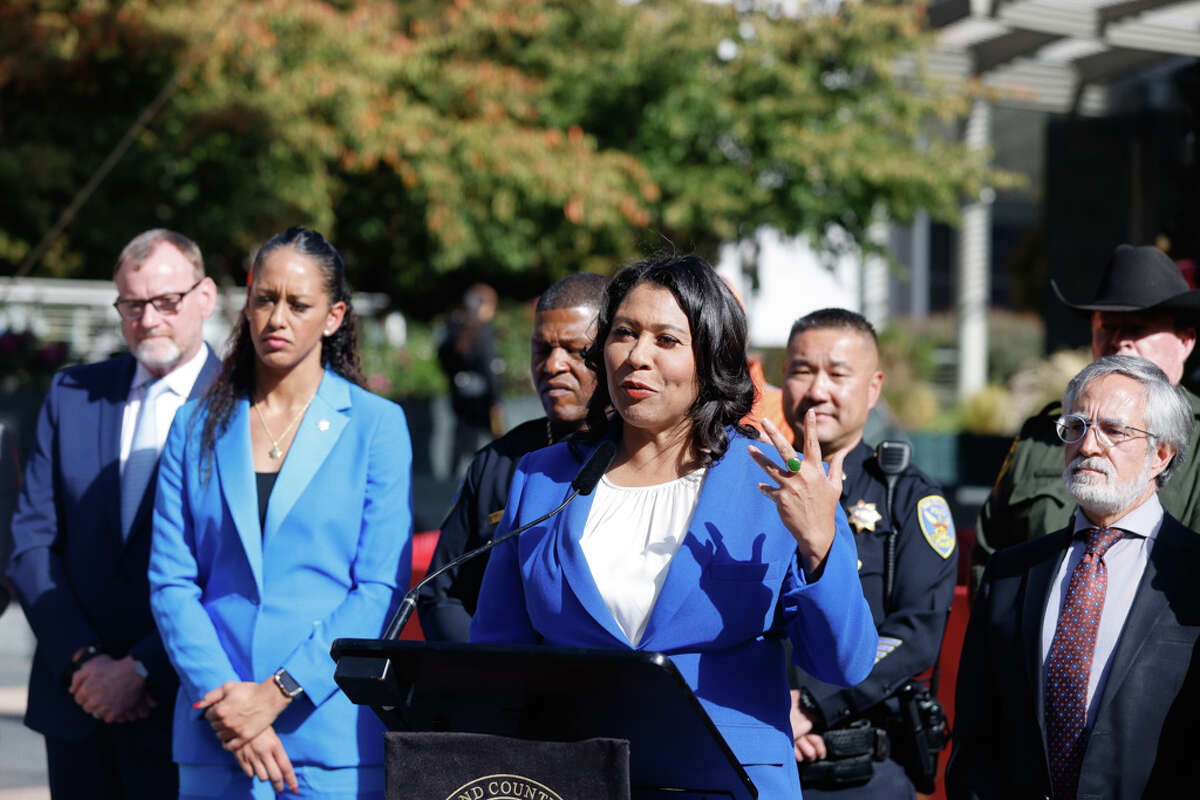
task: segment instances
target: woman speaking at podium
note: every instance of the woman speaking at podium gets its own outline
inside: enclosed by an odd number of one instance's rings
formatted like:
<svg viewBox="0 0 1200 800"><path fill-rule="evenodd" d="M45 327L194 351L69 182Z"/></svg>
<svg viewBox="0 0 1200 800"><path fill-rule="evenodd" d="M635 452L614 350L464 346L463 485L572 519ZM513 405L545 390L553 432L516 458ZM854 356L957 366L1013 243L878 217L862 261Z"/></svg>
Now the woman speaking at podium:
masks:
<svg viewBox="0 0 1200 800"><path fill-rule="evenodd" d="M803 462L773 427L766 427L778 462L761 451L754 431L737 424L750 410L755 395L746 361L746 322L738 302L706 262L694 256L668 256L639 262L620 271L608 288L588 362L597 373L598 387L589 407L587 440L561 443L526 456L517 470L498 535L540 516L564 500L579 466L604 438L616 443L616 455L593 494L579 497L561 513L496 548L491 555L471 631L473 641L648 650L668 653L765 799L800 796L789 718L790 703L781 638L790 637L799 666L831 684L854 685L867 677L874 660L877 634L857 576L855 545L840 505L841 457L835 457L827 478L814 435L806 437Z"/></svg>

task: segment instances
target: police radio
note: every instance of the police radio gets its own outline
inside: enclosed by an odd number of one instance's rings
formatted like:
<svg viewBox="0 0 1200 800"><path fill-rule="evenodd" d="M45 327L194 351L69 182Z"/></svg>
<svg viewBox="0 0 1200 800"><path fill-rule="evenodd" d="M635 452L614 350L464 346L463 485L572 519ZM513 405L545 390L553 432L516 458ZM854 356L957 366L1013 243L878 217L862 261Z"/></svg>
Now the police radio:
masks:
<svg viewBox="0 0 1200 800"><path fill-rule="evenodd" d="M889 530L885 545L884 598L886 606L891 607L894 587L896 539L898 534L898 527L893 509L895 485L898 479L909 467L911 456L911 446L907 441L885 440L878 444L875 455L877 463L885 476L886 496L886 506L889 524Z"/></svg>
<svg viewBox="0 0 1200 800"><path fill-rule="evenodd" d="M918 682L909 682L897 694L902 719L901 728L906 735L894 737L893 749L918 791L925 794L932 794L935 787L938 754L949 742L949 730L943 708L930 688ZM890 613L894 606L893 592L896 568L896 540L900 526L893 513L894 491L897 480L908 468L911 456L911 444L900 441L881 441L876 450L876 460L885 479L889 532L885 543L884 596L885 613ZM936 687L938 667L935 661L931 685Z"/></svg>

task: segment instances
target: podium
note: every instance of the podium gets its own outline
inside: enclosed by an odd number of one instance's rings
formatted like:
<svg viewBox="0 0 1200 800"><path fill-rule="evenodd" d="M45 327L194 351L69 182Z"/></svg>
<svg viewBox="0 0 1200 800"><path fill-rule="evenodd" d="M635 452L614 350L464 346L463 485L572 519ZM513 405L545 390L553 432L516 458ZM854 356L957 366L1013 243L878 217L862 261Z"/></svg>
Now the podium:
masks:
<svg viewBox="0 0 1200 800"><path fill-rule="evenodd" d="M332 644L336 682L352 702L372 708L390 731L449 732L483 734L546 742L575 742L596 738L628 740L631 794L635 800L696 800L700 798L752 800L758 792L690 688L667 656L653 652L508 645L485 645L384 640L338 639Z"/></svg>

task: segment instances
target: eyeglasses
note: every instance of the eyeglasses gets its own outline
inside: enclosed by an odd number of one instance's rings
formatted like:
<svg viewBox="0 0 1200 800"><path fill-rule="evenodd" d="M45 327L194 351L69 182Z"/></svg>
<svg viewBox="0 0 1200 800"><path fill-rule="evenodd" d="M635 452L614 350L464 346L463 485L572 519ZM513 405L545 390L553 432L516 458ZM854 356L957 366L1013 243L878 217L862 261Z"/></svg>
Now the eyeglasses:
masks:
<svg viewBox="0 0 1200 800"><path fill-rule="evenodd" d="M200 285L204 278L200 278L187 291L162 294L145 300L119 299L112 304L124 320L138 320L143 316L145 305L150 304L161 314L172 314L176 312L184 297Z"/></svg>
<svg viewBox="0 0 1200 800"><path fill-rule="evenodd" d="M1080 441L1085 437L1089 427L1094 429L1098 441L1105 447L1110 447L1140 436L1157 439L1156 435L1144 430L1111 421L1103 420L1094 421L1077 414L1063 415L1056 421L1056 430L1059 437L1064 443L1072 444Z"/></svg>

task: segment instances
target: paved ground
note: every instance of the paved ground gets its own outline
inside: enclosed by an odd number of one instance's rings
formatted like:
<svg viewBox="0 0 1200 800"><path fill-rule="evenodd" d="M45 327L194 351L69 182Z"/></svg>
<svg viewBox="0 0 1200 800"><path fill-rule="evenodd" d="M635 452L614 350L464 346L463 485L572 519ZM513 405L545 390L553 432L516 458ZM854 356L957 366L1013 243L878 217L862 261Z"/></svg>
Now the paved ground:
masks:
<svg viewBox="0 0 1200 800"><path fill-rule="evenodd" d="M13 604L0 617L0 800L48 800L49 794L46 785L45 754L41 736L24 727L21 721L25 708L27 676L34 645L33 638L19 607Z"/></svg>

